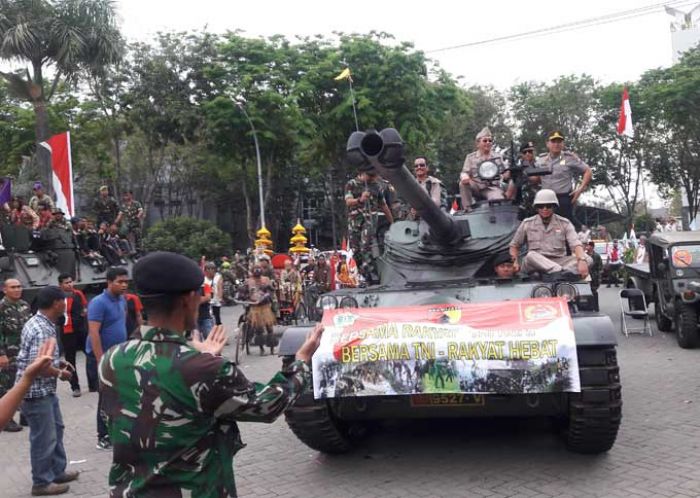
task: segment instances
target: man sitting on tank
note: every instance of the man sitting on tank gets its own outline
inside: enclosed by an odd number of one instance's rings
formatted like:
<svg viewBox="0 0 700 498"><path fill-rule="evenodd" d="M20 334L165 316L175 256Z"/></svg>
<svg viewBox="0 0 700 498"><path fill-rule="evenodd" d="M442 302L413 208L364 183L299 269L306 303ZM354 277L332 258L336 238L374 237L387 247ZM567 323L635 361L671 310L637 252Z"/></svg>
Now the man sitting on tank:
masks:
<svg viewBox="0 0 700 498"><path fill-rule="evenodd" d="M459 187L463 210L470 211L474 200L500 201L514 196L508 193L502 188L500 178L484 179L479 176L479 166L487 160L493 162L498 169L497 176L501 174L505 167L501 156L492 151L493 137L490 130L485 127L476 135L476 150L466 156L460 176ZM505 174L504 180L509 180Z"/></svg>
<svg viewBox="0 0 700 498"><path fill-rule="evenodd" d="M537 214L522 221L515 234L510 244L510 254L516 273L521 268L528 274L536 272L549 275L558 274L567 278L584 278L588 275L591 258L586 255L572 223L568 219L553 213L559 205L556 194L551 189L542 189L536 195L533 204ZM526 242L528 250L520 266L518 260L520 249ZM567 244L573 254L567 256Z"/></svg>

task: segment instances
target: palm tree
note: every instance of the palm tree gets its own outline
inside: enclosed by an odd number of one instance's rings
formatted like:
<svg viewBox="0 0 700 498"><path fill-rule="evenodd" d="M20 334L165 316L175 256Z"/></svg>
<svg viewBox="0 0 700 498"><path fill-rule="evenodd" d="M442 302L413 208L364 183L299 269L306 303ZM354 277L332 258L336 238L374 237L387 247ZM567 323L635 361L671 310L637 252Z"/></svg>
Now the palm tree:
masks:
<svg viewBox="0 0 700 498"><path fill-rule="evenodd" d="M98 71L103 67L120 60L124 44L116 24L114 4L111 0L0 0L0 59L26 65L24 69L14 72L0 72L14 94L32 104L35 114L35 136L38 143L50 137L47 106L60 82L74 82L80 73L86 71ZM45 81L44 71L49 68L53 72L50 84ZM44 173L48 173L48 157L41 157Z"/></svg>

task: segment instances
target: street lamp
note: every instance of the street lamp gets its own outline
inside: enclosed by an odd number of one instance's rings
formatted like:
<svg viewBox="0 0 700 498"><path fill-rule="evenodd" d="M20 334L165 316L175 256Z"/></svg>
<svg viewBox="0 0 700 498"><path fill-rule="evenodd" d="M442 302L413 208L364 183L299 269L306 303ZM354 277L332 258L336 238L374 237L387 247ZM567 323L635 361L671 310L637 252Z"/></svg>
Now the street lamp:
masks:
<svg viewBox="0 0 700 498"><path fill-rule="evenodd" d="M257 135L255 127L246 110L243 102L239 100L235 100L236 105L242 112L246 118L251 128L253 136L256 153L257 165L258 188L259 192L260 211L261 223L261 228L266 228L264 202L262 176L261 157Z"/></svg>

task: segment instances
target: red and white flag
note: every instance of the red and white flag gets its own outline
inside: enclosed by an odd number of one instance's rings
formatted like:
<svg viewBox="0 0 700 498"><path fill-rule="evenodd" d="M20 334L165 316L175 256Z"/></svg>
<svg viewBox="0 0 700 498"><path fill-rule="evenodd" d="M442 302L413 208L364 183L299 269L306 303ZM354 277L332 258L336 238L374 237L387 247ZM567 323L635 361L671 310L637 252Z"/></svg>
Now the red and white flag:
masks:
<svg viewBox="0 0 700 498"><path fill-rule="evenodd" d="M70 136L69 132L65 132L53 136L46 141L39 144L49 150L51 154L52 172L52 185L56 195L56 206L64 211L68 217L74 216L73 179L70 140Z"/></svg>
<svg viewBox="0 0 700 498"><path fill-rule="evenodd" d="M634 137L634 132L632 120L632 113L629 101L629 95L626 86L623 91L622 100L617 128L617 133L632 138Z"/></svg>

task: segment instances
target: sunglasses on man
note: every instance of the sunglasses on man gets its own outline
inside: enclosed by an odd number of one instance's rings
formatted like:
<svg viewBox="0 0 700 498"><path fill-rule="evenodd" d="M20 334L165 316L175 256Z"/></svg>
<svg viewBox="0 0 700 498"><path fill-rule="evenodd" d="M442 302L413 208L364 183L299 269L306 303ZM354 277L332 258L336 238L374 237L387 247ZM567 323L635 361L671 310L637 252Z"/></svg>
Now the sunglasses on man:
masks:
<svg viewBox="0 0 700 498"><path fill-rule="evenodd" d="M426 168L427 166L427 164L423 163L417 163L419 164L415 164L415 168Z"/></svg>

